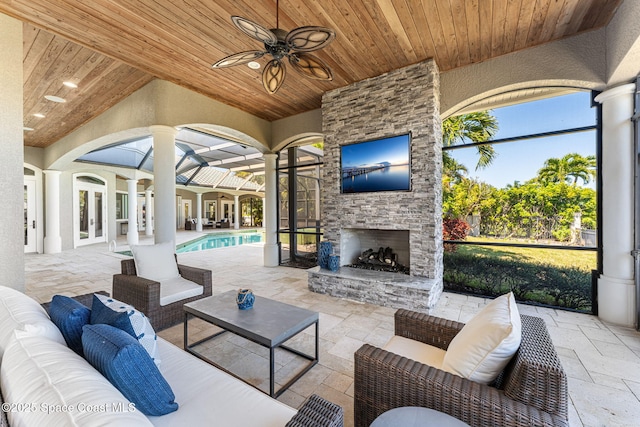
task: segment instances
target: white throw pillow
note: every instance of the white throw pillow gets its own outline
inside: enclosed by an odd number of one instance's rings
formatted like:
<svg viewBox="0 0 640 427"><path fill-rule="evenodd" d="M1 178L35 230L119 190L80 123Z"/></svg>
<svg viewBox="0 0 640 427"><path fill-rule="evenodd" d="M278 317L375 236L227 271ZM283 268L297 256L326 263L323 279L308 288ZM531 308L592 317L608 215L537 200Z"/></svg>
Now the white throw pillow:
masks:
<svg viewBox="0 0 640 427"><path fill-rule="evenodd" d="M446 371L480 383L487 384L494 380L504 368L518 349L521 341L521 321L513 293L511 292L495 299L488 304L466 324L451 342L443 359L442 369Z"/></svg>
<svg viewBox="0 0 640 427"><path fill-rule="evenodd" d="M55 325L51 321L45 309L38 303L30 297L20 291L4 286L0 286L0 360L1 360L3 352L9 343L14 331L18 330L28 334L43 336L63 344L65 343L63 336Z"/></svg>
<svg viewBox="0 0 640 427"><path fill-rule="evenodd" d="M175 249L171 242L150 245L131 245L131 249L136 267L137 275L141 277L160 282L174 278L179 276L175 254Z"/></svg>

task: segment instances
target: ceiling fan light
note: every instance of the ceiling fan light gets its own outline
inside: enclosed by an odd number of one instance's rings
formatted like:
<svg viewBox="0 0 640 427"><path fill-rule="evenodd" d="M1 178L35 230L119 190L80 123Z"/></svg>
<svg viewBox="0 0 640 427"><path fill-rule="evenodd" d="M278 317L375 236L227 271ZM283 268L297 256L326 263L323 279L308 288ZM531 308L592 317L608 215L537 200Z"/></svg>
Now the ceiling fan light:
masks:
<svg viewBox="0 0 640 427"><path fill-rule="evenodd" d="M286 75L286 71L283 63L277 60L271 60L265 67L263 71L262 77L263 85L266 91L270 94L275 94L282 84Z"/></svg>

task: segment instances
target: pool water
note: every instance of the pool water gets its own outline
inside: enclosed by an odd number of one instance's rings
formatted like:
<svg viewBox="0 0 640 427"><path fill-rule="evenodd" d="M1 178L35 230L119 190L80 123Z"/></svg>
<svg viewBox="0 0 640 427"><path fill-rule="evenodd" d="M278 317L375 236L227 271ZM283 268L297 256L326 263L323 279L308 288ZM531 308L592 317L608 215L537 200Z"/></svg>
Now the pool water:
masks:
<svg viewBox="0 0 640 427"><path fill-rule="evenodd" d="M259 243L263 242L263 234L256 232L242 232L238 233L225 233L223 234L219 233L209 234L198 239L178 245L176 249L176 253L181 253L206 250L218 248L243 245L244 244Z"/></svg>

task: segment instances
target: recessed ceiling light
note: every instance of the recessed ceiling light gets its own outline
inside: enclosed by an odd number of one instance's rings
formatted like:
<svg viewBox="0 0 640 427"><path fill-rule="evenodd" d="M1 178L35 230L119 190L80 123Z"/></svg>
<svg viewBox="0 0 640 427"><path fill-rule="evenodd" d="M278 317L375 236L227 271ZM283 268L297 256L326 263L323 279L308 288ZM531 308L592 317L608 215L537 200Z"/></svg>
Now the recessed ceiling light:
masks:
<svg viewBox="0 0 640 427"><path fill-rule="evenodd" d="M64 85L71 88L76 88L78 87L77 84L74 83L70 81L66 81L62 83L64 84Z"/></svg>
<svg viewBox="0 0 640 427"><path fill-rule="evenodd" d="M36 117L41 118L45 118L45 115L40 113L37 113L33 115Z"/></svg>
<svg viewBox="0 0 640 427"><path fill-rule="evenodd" d="M22 130L27 131L33 131L34 129L35 128L27 127L26 126L22 128L24 129Z"/></svg>
<svg viewBox="0 0 640 427"><path fill-rule="evenodd" d="M43 97L48 100L54 102L61 103L65 103L66 101L66 99L56 96L50 95L46 95Z"/></svg>
<svg viewBox="0 0 640 427"><path fill-rule="evenodd" d="M260 68L260 64L258 62L254 61L251 61L247 63L248 67L255 70Z"/></svg>

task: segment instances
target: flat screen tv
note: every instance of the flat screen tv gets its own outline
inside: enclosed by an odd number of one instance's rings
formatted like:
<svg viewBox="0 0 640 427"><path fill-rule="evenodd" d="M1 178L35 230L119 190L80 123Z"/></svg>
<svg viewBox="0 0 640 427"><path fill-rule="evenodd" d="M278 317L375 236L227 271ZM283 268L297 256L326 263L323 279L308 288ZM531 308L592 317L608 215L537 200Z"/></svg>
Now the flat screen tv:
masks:
<svg viewBox="0 0 640 427"><path fill-rule="evenodd" d="M410 155L411 133L354 143L341 146L341 193L375 192L382 191L411 191L411 160Z"/></svg>

